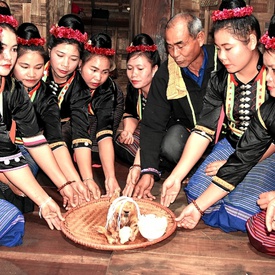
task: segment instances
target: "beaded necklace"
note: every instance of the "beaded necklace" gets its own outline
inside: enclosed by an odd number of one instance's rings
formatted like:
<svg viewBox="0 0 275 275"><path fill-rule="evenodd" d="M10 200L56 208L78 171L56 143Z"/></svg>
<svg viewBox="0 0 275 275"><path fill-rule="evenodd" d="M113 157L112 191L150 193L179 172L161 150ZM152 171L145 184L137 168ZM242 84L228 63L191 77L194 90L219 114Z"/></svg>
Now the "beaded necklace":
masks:
<svg viewBox="0 0 275 275"><path fill-rule="evenodd" d="M230 74L228 75L227 84L227 91L226 100L225 104L226 108L225 112L227 116L230 121L229 123L229 127L232 132L239 137L241 137L243 133L243 131L235 127L236 122L233 116L234 105L235 97L235 86L238 85L234 77L234 74ZM262 66L262 67L257 77L255 78L254 83L256 82L256 109L258 109L265 100L265 93L266 73L265 66Z"/></svg>

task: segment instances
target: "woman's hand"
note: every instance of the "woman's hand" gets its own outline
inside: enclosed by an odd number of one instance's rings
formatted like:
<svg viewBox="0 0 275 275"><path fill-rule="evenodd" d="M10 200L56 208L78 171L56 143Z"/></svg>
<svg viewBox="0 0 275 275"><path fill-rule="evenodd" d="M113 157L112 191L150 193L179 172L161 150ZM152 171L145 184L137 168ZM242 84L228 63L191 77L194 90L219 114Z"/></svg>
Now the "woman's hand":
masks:
<svg viewBox="0 0 275 275"><path fill-rule="evenodd" d="M186 229L193 229L198 223L201 217L201 215L199 211L198 211L193 203L191 203L186 207L185 207L179 216L175 219L178 227L182 227Z"/></svg>
<svg viewBox="0 0 275 275"><path fill-rule="evenodd" d="M134 140L133 134L131 132L127 131L126 132L125 130L121 132L118 138L118 140L120 143L129 144L133 144Z"/></svg>
<svg viewBox="0 0 275 275"><path fill-rule="evenodd" d="M161 204L167 207L169 207L170 204L174 202L177 196L180 191L181 185L181 181L171 175L164 181L162 188L161 197Z"/></svg>
<svg viewBox="0 0 275 275"><path fill-rule="evenodd" d="M269 192L265 192L259 195L259 200L258 198L257 203L261 209L266 209L270 201L274 199L275 197L275 191L271 191Z"/></svg>
<svg viewBox="0 0 275 275"><path fill-rule="evenodd" d="M216 175L218 170L219 170L221 166L226 163L226 160L218 160L220 161L215 161L207 165L205 171L206 175L210 176L214 176Z"/></svg>
<svg viewBox="0 0 275 275"><path fill-rule="evenodd" d="M60 209L58 205L49 197L48 198L40 207L40 212L41 216L45 219L50 229L52 230L55 228L58 230L62 229L60 227L61 221L64 221L64 219L60 211Z"/></svg>
<svg viewBox="0 0 275 275"><path fill-rule="evenodd" d="M72 183L71 185L77 193L79 198L78 204L82 204L83 202L90 201L91 197L89 189L88 188L86 184L79 180Z"/></svg>
<svg viewBox="0 0 275 275"><path fill-rule="evenodd" d="M93 178L89 178L84 180L84 184L86 184L89 190L91 198L95 199L99 199L101 195L101 192L96 182L95 182Z"/></svg>
<svg viewBox="0 0 275 275"><path fill-rule="evenodd" d="M62 195L63 199L63 207L67 210L72 209L70 208L76 207L79 203L79 198L78 194L73 188L71 185L66 185L65 187L60 190L60 194Z"/></svg>
<svg viewBox="0 0 275 275"><path fill-rule="evenodd" d="M124 197L125 196L131 197L134 189L140 177L141 172L141 168L138 166L132 166L131 168L130 166L129 172L127 176L126 183L126 185L122 193Z"/></svg>
<svg viewBox="0 0 275 275"><path fill-rule="evenodd" d="M266 216L266 225L268 232L275 231L275 198L273 199L272 199L269 203L267 207Z"/></svg>
<svg viewBox="0 0 275 275"><path fill-rule="evenodd" d="M119 193L121 191L120 187L116 179L117 178L111 177L105 179L105 184L106 194L101 197L112 197L114 193L118 191L119 189Z"/></svg>

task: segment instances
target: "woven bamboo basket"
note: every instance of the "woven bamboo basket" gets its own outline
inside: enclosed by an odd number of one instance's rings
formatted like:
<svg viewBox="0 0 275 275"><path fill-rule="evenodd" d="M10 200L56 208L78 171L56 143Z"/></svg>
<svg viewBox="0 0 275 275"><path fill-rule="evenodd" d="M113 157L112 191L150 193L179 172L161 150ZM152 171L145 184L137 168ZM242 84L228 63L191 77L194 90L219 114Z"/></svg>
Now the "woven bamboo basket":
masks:
<svg viewBox="0 0 275 275"><path fill-rule="evenodd" d="M143 237L138 233L136 240L132 242L130 241L124 244L116 244L112 245L108 243L106 237L96 231L95 226L105 226L108 210L111 204L108 198L103 198L98 200L85 203L68 211L64 216L65 220L61 225L61 230L69 239L78 244L88 247L101 250L124 250L140 248L144 248L148 246L159 242L169 237L176 229L175 216L171 210L155 202L141 199L135 199L140 209L141 214L154 214L157 216L164 216L167 218L168 224L165 234L161 237L155 240L149 241Z"/></svg>

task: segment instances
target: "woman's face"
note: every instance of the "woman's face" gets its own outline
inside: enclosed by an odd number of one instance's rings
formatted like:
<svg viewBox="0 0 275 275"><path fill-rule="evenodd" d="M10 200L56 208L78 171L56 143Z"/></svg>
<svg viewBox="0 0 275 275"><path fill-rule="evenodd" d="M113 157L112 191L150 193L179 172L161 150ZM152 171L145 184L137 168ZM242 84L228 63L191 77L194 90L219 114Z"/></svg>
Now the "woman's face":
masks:
<svg viewBox="0 0 275 275"><path fill-rule="evenodd" d="M225 29L221 29L216 31L214 35L215 43L217 47L218 51L218 57L223 64L226 68L229 73L242 73L249 65L252 58L253 50L255 49L254 45L251 40L248 44L244 43L231 34L231 32Z"/></svg>
<svg viewBox="0 0 275 275"><path fill-rule="evenodd" d="M81 74L86 83L90 89L94 90L105 82L109 76L111 63L108 57L100 55L92 55L92 57L84 64L82 64L81 69Z"/></svg>
<svg viewBox="0 0 275 275"><path fill-rule="evenodd" d="M40 53L36 51L33 51L29 50L22 54L17 60L14 68L13 73L16 79L21 80L25 88L31 88L33 87L39 82L43 75L44 67L44 60Z"/></svg>
<svg viewBox="0 0 275 275"><path fill-rule="evenodd" d="M11 71L16 61L17 57L17 40L16 36L14 32L8 28L3 28L1 35L1 43L2 41L3 50L1 54L0 55L0 75L3 76L8 76Z"/></svg>
<svg viewBox="0 0 275 275"><path fill-rule="evenodd" d="M148 93L152 80L153 77L157 69L157 66L152 67L152 65L149 61L146 56L142 55L136 55L129 59L127 63L127 76L134 88L139 89Z"/></svg>
<svg viewBox="0 0 275 275"><path fill-rule="evenodd" d="M51 67L53 75L55 82L60 83L65 83L68 78L68 76L76 70L79 64L80 60L80 55L77 44L73 44L61 43L63 44L59 44L50 50L49 49Z"/></svg>
<svg viewBox="0 0 275 275"><path fill-rule="evenodd" d="M266 79L267 83L267 87L270 92L271 97L275 97L275 50L271 51L265 51L263 56L263 60L267 70L267 74Z"/></svg>

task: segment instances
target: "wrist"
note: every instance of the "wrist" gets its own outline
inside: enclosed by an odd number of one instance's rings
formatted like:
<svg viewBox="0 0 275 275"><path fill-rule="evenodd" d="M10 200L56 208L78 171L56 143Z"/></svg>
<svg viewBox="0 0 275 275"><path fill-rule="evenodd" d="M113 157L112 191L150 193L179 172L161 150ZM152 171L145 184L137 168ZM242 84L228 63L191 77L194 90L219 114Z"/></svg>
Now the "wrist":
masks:
<svg viewBox="0 0 275 275"><path fill-rule="evenodd" d="M202 209L200 208L195 200L192 200L193 205L194 205L197 210L201 215L202 217L204 215L204 211L200 210Z"/></svg>

